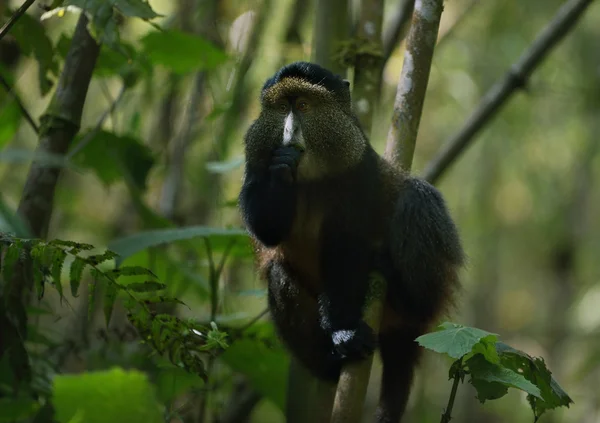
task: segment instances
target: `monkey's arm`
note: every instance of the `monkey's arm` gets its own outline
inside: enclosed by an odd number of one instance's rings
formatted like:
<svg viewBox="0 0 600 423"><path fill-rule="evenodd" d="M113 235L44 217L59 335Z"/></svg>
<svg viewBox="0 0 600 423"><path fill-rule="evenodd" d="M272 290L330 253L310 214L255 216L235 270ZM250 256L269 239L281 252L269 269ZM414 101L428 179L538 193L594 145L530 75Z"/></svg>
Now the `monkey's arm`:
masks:
<svg viewBox="0 0 600 423"><path fill-rule="evenodd" d="M365 301L368 285L370 258L367 242L344 230L344 226L341 222L329 221L324 224L324 232L322 238L320 262L324 281L323 293L319 296L319 309L321 316L321 326L332 335L332 340L336 351L341 358L359 359L373 352L376 343L374 332L362 319L362 309Z"/></svg>
<svg viewBox="0 0 600 423"><path fill-rule="evenodd" d="M269 248L278 245L288 234L292 225L296 206L296 192L295 179L297 163L301 153L291 147L281 147L274 150L272 157L266 168L262 168L247 163L245 171L244 183L239 198L243 220L252 234L263 244Z"/></svg>
<svg viewBox="0 0 600 423"><path fill-rule="evenodd" d="M402 309L422 322L429 322L437 316L451 300L452 295L458 284L457 272L464 262L464 254L455 225L438 190L426 181L411 177L406 179L394 212L390 234L390 254L393 267L400 286L389 286L388 291L393 295L392 302L400 302Z"/></svg>

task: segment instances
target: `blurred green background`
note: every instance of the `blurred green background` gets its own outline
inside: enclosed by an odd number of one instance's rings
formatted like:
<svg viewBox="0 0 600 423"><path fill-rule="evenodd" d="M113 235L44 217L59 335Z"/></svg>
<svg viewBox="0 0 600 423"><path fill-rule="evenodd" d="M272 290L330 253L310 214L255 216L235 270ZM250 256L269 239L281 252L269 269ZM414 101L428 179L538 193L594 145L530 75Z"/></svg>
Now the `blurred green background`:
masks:
<svg viewBox="0 0 600 423"><path fill-rule="evenodd" d="M87 97L81 132L74 144L86 141L71 157L76 169L66 169L60 180L48 236L106 247L125 236L160 227L163 218L178 226L241 227L235 201L241 185L244 133L259 111L259 92L264 81L286 62L311 59L316 9L315 1L289 0L150 0L151 7L162 16L151 22L182 32L159 33L147 22L137 19L119 20L121 53L104 45ZM498 333L502 340L534 356L541 356L576 404L544 415L541 422L600 422L600 218L600 4L594 2L579 23L534 73L526 87L512 98L438 182L458 225L470 260L462 278L464 287L453 321ZM82 318L86 295L61 303L55 292L48 292L40 306L53 312L34 319L39 331L66 351L56 372L74 373L120 366L144 370L156 386L160 401L179 413L167 421L220 421L282 422L287 360L265 318L255 325L256 336L237 342L212 366L210 384L153 360L130 333L124 313L118 309L107 331L100 313L91 323ZM506 73L564 2L556 0L456 0L446 1L417 143L413 173L419 174L449 136L457 131L489 88ZM0 46L1 71L36 121L45 110L72 36L77 14L38 19L44 11L35 4L10 33L21 52L9 63L10 46ZM187 306L168 311L207 321L212 313L207 288L207 257L200 240L192 251L178 243L143 250L127 260L150 267ZM14 151L34 151L38 137L23 118L13 97L0 91L0 231L10 230L29 167L28 160L19 160ZM249 321L266 307L265 285L256 276L252 259L246 253L229 258L219 285L218 325ZM451 386L447 379L448 360L427 354L416 379L405 422L438 422ZM524 394L514 391L500 400L480 405L471 386L463 384L452 416L459 422L532 422ZM405 45L399 42L384 68L380 102L374 120L372 142L380 153L384 150ZM378 394L379 367L374 367L365 414L372 414ZM384 32L403 1L387 0L384 12ZM237 421L227 414L246 400L248 408ZM0 7L6 18L21 3L3 1ZM201 399L208 387L207 419L199 418ZM41 92L44 74L50 81L48 93ZM134 84L124 85L123 75L137 78ZM99 124L103 131L84 136ZM333 18L346 19L344 12Z"/></svg>

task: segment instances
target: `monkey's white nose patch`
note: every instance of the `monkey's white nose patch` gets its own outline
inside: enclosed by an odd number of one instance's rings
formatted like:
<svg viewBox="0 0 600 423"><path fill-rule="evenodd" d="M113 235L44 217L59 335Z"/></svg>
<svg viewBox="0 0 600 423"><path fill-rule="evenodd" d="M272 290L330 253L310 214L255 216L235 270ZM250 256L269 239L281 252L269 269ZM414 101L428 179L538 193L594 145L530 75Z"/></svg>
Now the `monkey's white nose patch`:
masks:
<svg viewBox="0 0 600 423"><path fill-rule="evenodd" d="M298 145L304 146L304 140L301 128L292 111L286 117L284 126L283 145L300 144Z"/></svg>

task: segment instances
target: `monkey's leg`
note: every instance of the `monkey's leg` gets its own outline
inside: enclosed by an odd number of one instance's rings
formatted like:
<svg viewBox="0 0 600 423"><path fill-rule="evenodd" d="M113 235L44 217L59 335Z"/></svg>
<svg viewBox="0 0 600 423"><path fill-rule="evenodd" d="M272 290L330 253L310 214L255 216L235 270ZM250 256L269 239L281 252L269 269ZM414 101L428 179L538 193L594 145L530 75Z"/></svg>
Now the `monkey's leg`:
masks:
<svg viewBox="0 0 600 423"><path fill-rule="evenodd" d="M398 423L404 413L408 400L414 372L421 352L418 344L414 341L422 332L416 327L404 327L400 328L391 328L379 335L380 354L383 362L383 372L379 405L376 414L375 423Z"/></svg>
<svg viewBox="0 0 600 423"><path fill-rule="evenodd" d="M286 264L279 261L273 261L267 274L269 289L269 306L274 323L281 339L294 357L317 378L335 383L339 377L341 366L340 361L334 353L333 345L330 335L320 327L320 318L316 299L303 287L299 278Z"/></svg>

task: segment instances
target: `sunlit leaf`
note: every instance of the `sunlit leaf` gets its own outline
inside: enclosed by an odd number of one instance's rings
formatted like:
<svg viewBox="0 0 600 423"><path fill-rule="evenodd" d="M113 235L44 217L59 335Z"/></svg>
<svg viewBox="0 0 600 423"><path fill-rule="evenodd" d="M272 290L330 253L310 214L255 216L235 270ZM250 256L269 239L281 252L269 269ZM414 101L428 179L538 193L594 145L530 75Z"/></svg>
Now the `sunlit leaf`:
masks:
<svg viewBox="0 0 600 423"><path fill-rule="evenodd" d="M54 386L52 398L54 407L56 411L55 418L59 423L68 423L76 414L81 413L83 422L90 423L121 422L134 423L158 423L163 422L162 413L153 388L146 375L137 370L127 371L117 368L106 371L82 373L74 375L55 375L53 382Z"/></svg>

